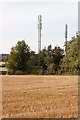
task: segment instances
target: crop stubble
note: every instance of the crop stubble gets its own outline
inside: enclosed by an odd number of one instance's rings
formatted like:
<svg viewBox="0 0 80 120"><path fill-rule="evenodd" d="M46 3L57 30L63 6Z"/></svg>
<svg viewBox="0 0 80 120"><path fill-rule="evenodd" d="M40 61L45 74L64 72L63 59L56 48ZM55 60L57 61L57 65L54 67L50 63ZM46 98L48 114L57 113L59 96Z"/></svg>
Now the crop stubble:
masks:
<svg viewBox="0 0 80 120"><path fill-rule="evenodd" d="M78 116L78 77L76 76L32 76L26 75L22 76L16 75L8 76L10 75L4 75L6 76L2 76L2 113L3 117L8 118L77 118Z"/></svg>

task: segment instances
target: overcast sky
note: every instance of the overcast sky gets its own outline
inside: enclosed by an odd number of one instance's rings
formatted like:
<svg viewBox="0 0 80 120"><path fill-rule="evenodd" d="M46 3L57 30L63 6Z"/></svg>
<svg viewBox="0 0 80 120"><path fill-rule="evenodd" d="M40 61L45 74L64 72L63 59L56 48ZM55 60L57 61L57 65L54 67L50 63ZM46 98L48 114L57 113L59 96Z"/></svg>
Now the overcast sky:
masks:
<svg viewBox="0 0 80 120"><path fill-rule="evenodd" d="M37 18L40 13L42 16L42 44L42 48L46 47L51 44L53 47L57 45L63 48L63 47L65 40L64 36L65 32L65 24L69 25L68 26L68 40L70 40L72 36L74 36L75 35L77 30L78 30L78 0L13 0L1 0L0 3L0 53L9 53L11 49L12 46L16 46L14 45L18 42L16 41L23 40L23 38L30 47L32 51L33 50L37 52L38 46L38 37L37 22L38 22Z"/></svg>

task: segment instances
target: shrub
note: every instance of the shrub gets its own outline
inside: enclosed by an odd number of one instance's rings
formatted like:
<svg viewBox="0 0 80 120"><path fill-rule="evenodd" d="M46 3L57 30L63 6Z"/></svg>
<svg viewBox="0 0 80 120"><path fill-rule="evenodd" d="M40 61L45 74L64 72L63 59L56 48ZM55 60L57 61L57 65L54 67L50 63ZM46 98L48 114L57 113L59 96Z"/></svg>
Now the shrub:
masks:
<svg viewBox="0 0 80 120"><path fill-rule="evenodd" d="M6 75L7 71L2 71L1 73L2 75Z"/></svg>
<svg viewBox="0 0 80 120"><path fill-rule="evenodd" d="M22 70L17 70L16 72L15 70L15 75L24 75L26 73L21 71Z"/></svg>
<svg viewBox="0 0 80 120"><path fill-rule="evenodd" d="M13 75L14 73L13 69L8 69L7 72L8 75Z"/></svg>
<svg viewBox="0 0 80 120"><path fill-rule="evenodd" d="M0 75L2 75L2 71L0 71Z"/></svg>
<svg viewBox="0 0 80 120"><path fill-rule="evenodd" d="M54 75L56 74L55 69L54 71L53 69L51 74Z"/></svg>

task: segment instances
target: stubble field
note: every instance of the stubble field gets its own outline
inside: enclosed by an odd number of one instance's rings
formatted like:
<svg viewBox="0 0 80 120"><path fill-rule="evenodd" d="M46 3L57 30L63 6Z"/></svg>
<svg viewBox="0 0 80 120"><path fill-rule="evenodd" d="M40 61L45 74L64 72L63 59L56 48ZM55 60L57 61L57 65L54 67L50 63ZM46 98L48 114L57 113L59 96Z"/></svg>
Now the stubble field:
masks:
<svg viewBox="0 0 80 120"><path fill-rule="evenodd" d="M32 76L34 75L30 76L23 75L25 76L14 75L10 76L8 75L4 75L6 76L2 76L2 116L5 118L77 118L78 116L78 77L76 76Z"/></svg>

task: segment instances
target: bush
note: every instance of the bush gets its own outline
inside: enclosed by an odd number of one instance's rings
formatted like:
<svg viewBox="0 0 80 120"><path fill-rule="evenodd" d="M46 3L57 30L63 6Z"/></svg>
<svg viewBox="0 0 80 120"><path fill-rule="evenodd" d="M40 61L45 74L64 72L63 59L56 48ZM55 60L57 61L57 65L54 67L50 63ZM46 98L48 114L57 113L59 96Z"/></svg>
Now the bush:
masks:
<svg viewBox="0 0 80 120"><path fill-rule="evenodd" d="M54 75L56 74L56 71L54 70L53 69L51 74Z"/></svg>
<svg viewBox="0 0 80 120"><path fill-rule="evenodd" d="M7 72L8 75L13 75L14 73L13 69L8 69Z"/></svg>
<svg viewBox="0 0 80 120"><path fill-rule="evenodd" d="M25 72L20 71L22 70L17 70L15 73L15 75L25 75Z"/></svg>
<svg viewBox="0 0 80 120"><path fill-rule="evenodd" d="M6 75L7 71L2 71L2 73L1 71L2 75Z"/></svg>
<svg viewBox="0 0 80 120"><path fill-rule="evenodd" d="M29 66L27 73L25 74L37 75L43 75L43 71L42 67L38 66L35 66L30 68Z"/></svg>
<svg viewBox="0 0 80 120"><path fill-rule="evenodd" d="M0 75L6 75L7 71L0 71Z"/></svg>
<svg viewBox="0 0 80 120"><path fill-rule="evenodd" d="M0 71L0 75L2 75L2 71Z"/></svg>
<svg viewBox="0 0 80 120"><path fill-rule="evenodd" d="M64 74L64 69L59 69L58 72L59 76L60 75Z"/></svg>
<svg viewBox="0 0 80 120"><path fill-rule="evenodd" d="M37 70L35 74L38 75L43 75L43 71L44 70L40 69L38 70Z"/></svg>

